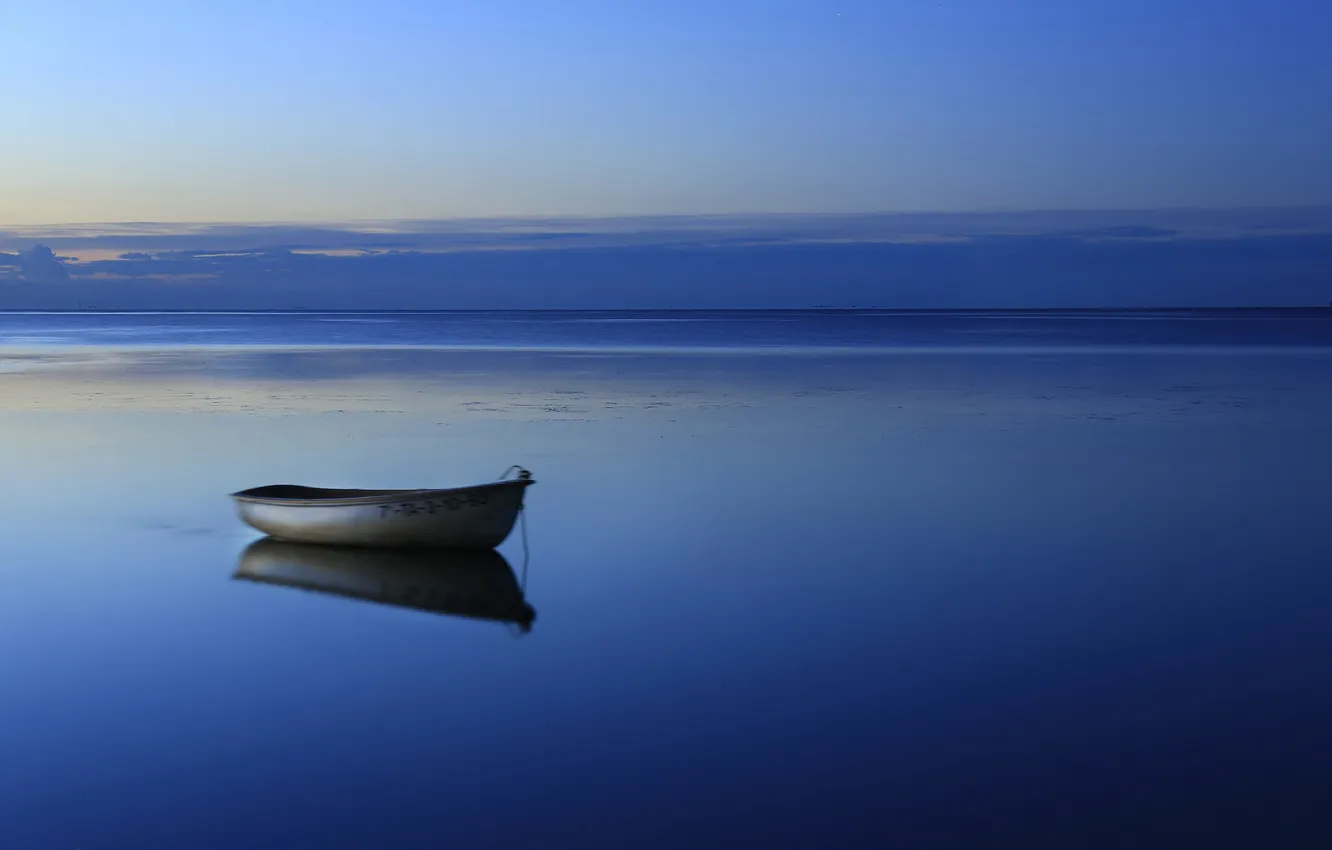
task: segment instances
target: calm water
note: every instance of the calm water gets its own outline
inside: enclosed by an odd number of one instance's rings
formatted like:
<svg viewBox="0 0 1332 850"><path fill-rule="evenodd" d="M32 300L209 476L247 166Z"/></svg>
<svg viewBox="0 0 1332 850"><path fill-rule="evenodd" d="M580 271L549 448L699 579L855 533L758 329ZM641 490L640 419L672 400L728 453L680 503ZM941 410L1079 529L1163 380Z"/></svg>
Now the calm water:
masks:
<svg viewBox="0 0 1332 850"><path fill-rule="evenodd" d="M716 349L738 351L940 348L1099 346L1332 346L1332 308L1282 311L1179 311L1151 313L1077 312L1046 314L747 311L694 311L690 312L612 311L548 313L521 312L345 313L84 313L0 312L0 339L10 347L89 346L152 347L256 345L337 347L398 346L470 349L690 351Z"/></svg>
<svg viewBox="0 0 1332 850"><path fill-rule="evenodd" d="M0 314L0 531L0 848L1085 847L1332 847L1332 335L1323 319L828 316L804 315L85 316ZM299 578L397 604L254 580L256 535L234 519L227 492L273 482L376 487L445 486L490 479L515 462L532 469L526 548L517 532L488 564L405 564L368 555L349 565L312 551ZM495 611L534 608L531 628L421 609L453 594Z"/></svg>

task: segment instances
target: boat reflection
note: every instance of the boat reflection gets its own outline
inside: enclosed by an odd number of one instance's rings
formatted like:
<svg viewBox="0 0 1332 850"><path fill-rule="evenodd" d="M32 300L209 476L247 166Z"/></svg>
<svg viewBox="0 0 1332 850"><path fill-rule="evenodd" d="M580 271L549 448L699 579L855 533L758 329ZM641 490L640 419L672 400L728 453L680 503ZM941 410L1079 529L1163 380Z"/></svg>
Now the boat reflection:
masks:
<svg viewBox="0 0 1332 850"><path fill-rule="evenodd" d="M526 601L523 589L505 558L495 550L375 549L291 543L265 538L250 544L242 554L233 578L319 592L425 611L507 623L524 633L529 632L536 613Z"/></svg>

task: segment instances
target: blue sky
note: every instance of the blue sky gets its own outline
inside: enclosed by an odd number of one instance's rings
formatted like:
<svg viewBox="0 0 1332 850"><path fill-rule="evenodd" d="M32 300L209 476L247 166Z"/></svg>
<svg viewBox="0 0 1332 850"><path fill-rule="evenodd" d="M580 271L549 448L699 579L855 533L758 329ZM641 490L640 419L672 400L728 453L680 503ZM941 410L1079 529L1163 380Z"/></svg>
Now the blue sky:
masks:
<svg viewBox="0 0 1332 850"><path fill-rule="evenodd" d="M1332 203L1332 61L1325 55L1332 8L1315 0L842 0L679 0L669 3L587 0L198 2L10 0L0 30L0 78L6 81L0 151L0 225L87 221L261 221L521 215L1279 206Z"/></svg>

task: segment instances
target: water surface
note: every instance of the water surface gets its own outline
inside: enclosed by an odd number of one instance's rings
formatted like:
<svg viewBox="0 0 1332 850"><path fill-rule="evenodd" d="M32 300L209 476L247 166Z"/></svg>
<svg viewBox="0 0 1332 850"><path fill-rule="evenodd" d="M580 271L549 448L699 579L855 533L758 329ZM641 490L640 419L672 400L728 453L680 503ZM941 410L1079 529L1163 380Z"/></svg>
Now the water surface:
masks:
<svg viewBox="0 0 1332 850"><path fill-rule="evenodd" d="M1078 318L949 319L948 333L895 318L836 317L687 321L490 324L454 347L435 318L321 322L313 317L193 317L174 341L158 317L0 317L0 462L6 555L0 577L0 847L1083 847L1327 847L1332 663L1332 539L1326 533L1332 475L1332 353L1320 323L1222 332L1149 319L1108 336ZM361 598L251 580L243 557L257 536L236 522L225 493L272 482L374 487L446 486L490 479L515 462L533 470L525 546L515 534L482 574L391 563L352 565ZM536 616L527 626L429 609L468 579L467 598L504 601L516 586Z"/></svg>

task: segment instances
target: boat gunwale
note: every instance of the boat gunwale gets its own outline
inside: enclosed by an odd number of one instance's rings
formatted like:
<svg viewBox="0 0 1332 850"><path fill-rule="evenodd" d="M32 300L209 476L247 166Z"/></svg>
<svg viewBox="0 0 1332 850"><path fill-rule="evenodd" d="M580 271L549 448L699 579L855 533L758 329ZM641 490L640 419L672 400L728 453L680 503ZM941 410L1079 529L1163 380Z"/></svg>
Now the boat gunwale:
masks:
<svg viewBox="0 0 1332 850"><path fill-rule="evenodd" d="M284 486L297 487L305 491L350 492L346 489L310 487L303 485L266 485L233 493L229 496L238 503L263 505L280 507L359 506L393 503L433 498L446 498L467 492L516 486L525 487L535 483L534 478L490 482L482 484L440 489L416 489L365 491L367 495L355 496L302 498L248 495L261 490Z"/></svg>

